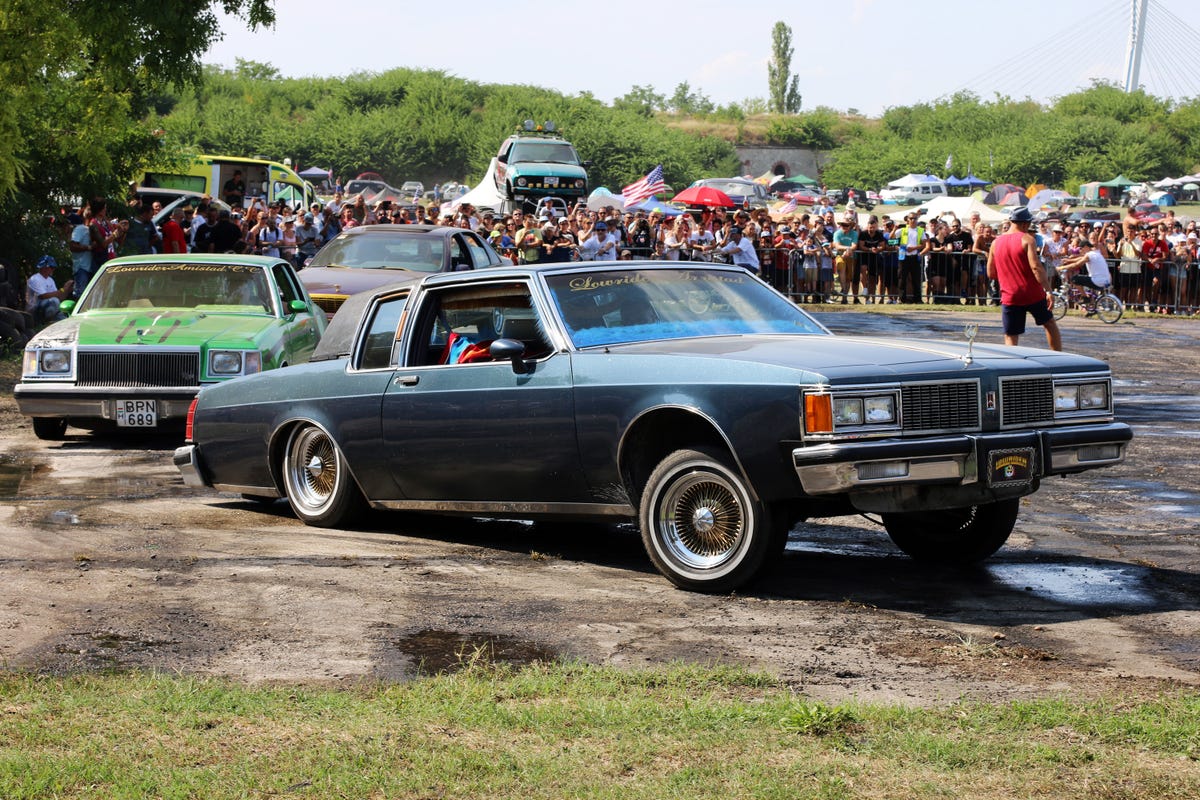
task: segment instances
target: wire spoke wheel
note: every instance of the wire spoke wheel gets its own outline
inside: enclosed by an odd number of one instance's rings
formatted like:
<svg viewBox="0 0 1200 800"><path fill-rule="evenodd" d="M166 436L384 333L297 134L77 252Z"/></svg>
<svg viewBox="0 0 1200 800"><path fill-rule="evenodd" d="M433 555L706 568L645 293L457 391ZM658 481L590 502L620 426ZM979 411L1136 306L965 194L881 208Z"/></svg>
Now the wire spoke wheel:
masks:
<svg viewBox="0 0 1200 800"><path fill-rule="evenodd" d="M727 482L705 474L693 474L672 486L660 505L658 524L664 533L664 542L674 558L693 569L710 569L727 559L734 553L745 528L746 518L736 492Z"/></svg>
<svg viewBox="0 0 1200 800"><path fill-rule="evenodd" d="M1055 292L1053 295L1053 303L1052 312L1054 320L1060 320L1067 314L1068 304L1066 298L1062 292Z"/></svg>
<svg viewBox="0 0 1200 800"><path fill-rule="evenodd" d="M1097 315L1105 324L1114 324L1121 319L1124 309L1123 303L1116 297L1110 294L1104 294L1097 299L1095 305Z"/></svg>
<svg viewBox="0 0 1200 800"><path fill-rule="evenodd" d="M786 530L777 536L770 510L754 496L749 484L725 453L716 449L676 450L663 459L650 475L645 485L639 510L639 521L647 553L662 574L681 588L711 592L729 591L755 578L773 547L781 551L786 541Z"/></svg>
<svg viewBox="0 0 1200 800"><path fill-rule="evenodd" d="M296 515L305 523L321 526L335 526L353 516L361 504L361 495L349 474L344 458L332 438L323 430L313 425L302 425L291 434L284 455L283 474L287 497Z"/></svg>

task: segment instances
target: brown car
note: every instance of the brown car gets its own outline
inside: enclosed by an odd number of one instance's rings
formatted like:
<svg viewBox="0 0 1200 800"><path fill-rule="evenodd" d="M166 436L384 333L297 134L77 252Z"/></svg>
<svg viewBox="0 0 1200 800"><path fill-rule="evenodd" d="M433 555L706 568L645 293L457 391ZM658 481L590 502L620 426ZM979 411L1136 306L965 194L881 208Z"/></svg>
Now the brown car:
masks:
<svg viewBox="0 0 1200 800"><path fill-rule="evenodd" d="M354 227L344 231L325 245L298 275L316 304L331 318L348 296L401 280L406 272L412 274L459 271L499 266L507 263L484 238L471 231L460 228L429 225L378 224Z"/></svg>

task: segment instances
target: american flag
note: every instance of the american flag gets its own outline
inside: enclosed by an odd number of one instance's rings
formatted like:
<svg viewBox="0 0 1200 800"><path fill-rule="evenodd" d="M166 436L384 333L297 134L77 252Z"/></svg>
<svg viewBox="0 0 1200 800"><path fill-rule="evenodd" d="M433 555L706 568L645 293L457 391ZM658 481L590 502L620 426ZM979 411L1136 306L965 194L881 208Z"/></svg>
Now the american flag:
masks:
<svg viewBox="0 0 1200 800"><path fill-rule="evenodd" d="M641 202L659 192L665 190L666 186L663 176L663 170L661 164L650 171L645 178L624 187L622 191L622 202L627 207Z"/></svg>
<svg viewBox="0 0 1200 800"><path fill-rule="evenodd" d="M789 199L787 203L778 209L776 213L781 214L789 214L793 213L797 210L798 206L796 199L794 198Z"/></svg>

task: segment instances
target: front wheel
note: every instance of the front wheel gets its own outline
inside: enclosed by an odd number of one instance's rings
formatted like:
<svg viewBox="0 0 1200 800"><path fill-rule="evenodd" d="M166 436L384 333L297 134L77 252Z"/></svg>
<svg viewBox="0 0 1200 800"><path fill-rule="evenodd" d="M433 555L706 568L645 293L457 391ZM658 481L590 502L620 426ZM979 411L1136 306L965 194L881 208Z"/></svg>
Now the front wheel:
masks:
<svg viewBox="0 0 1200 800"><path fill-rule="evenodd" d="M314 425L301 425L292 432L284 451L282 469L287 498L296 516L307 524L319 527L334 527L353 521L365 506L365 502L348 469L345 459L336 444L326 432Z"/></svg>
<svg viewBox="0 0 1200 800"><path fill-rule="evenodd" d="M64 438L67 426L67 422L65 418L33 417L32 422L33 430L38 439L53 441L59 441Z"/></svg>
<svg viewBox="0 0 1200 800"><path fill-rule="evenodd" d="M929 562L947 564L968 564L985 559L1001 548L1014 530L1019 507L1018 498L963 508L921 512L890 513L881 515L884 525L892 541L903 551L914 558Z"/></svg>
<svg viewBox="0 0 1200 800"><path fill-rule="evenodd" d="M1066 315L1068 306L1066 298L1062 292L1055 292L1053 295L1053 301L1052 312L1054 320L1060 320Z"/></svg>
<svg viewBox="0 0 1200 800"><path fill-rule="evenodd" d="M654 469L644 489L639 512L639 519L644 545L654 565L667 579L680 588L706 592L728 592L748 582L758 574L766 558L780 543L769 509L755 498L746 480L725 455L706 449L676 451L668 456Z"/></svg>
<svg viewBox="0 0 1200 800"><path fill-rule="evenodd" d="M1121 319L1124 309L1123 303L1118 298L1111 294L1106 293L1098 298L1095 306L1097 314L1101 321L1108 324L1114 324Z"/></svg>

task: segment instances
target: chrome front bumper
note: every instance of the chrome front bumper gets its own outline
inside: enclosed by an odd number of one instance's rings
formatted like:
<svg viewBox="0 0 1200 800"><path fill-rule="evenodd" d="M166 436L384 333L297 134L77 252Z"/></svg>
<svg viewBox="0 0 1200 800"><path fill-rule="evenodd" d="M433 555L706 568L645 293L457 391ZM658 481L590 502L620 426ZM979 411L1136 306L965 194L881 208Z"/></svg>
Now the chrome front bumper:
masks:
<svg viewBox="0 0 1200 800"><path fill-rule="evenodd" d="M159 419L184 419L191 403L201 387L79 387L73 384L35 383L19 383L13 389L20 414L33 417L56 417L116 420L115 403L116 399L152 399L157 401Z"/></svg>
<svg viewBox="0 0 1200 800"><path fill-rule="evenodd" d="M804 492L810 495L842 493L882 486L942 484L976 484L986 472L987 453L1000 450L1031 448L1036 463L1030 477L1036 479L1049 475L1066 474L1117 464L1124 460L1127 443L1132 439L1132 429L1123 423L1077 426L1028 431L948 436L925 439L893 439L827 443L792 450L793 462Z"/></svg>

